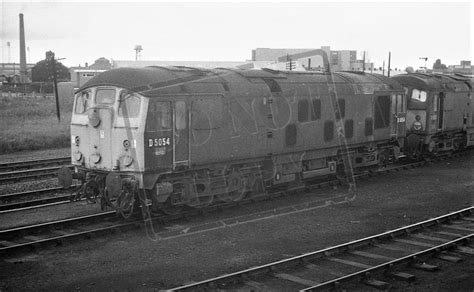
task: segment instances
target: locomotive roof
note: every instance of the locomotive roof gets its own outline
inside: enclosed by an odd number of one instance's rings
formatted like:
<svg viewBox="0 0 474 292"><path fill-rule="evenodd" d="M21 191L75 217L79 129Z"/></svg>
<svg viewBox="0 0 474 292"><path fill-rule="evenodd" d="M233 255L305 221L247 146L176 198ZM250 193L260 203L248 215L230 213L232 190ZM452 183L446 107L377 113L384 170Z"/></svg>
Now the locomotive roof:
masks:
<svg viewBox="0 0 474 292"><path fill-rule="evenodd" d="M404 86L410 86L415 87L419 89L428 91L431 90L466 91L470 90L472 86L470 82L466 77L462 76L439 74L412 73L411 73L407 74L397 75L392 78L399 82Z"/></svg>
<svg viewBox="0 0 474 292"><path fill-rule="evenodd" d="M180 67L160 67L150 66L152 67L138 68L123 68L113 69L102 73L85 83L79 90L79 91L90 87L110 85L120 87L134 91L141 91L194 80L201 78L207 74L208 70L194 68Z"/></svg>
<svg viewBox="0 0 474 292"><path fill-rule="evenodd" d="M140 93L146 96L153 96L157 89L170 86L177 86L191 82L197 82L211 79L225 87L229 80L233 79L228 75L239 76L249 80L256 78L263 79L272 79L277 83L285 81L288 82L315 83L326 83L328 80L328 75L322 72L306 71L301 72L295 71L281 71L269 69L254 70L232 69L219 68L210 70L206 69L179 66L173 67L164 67L152 66L143 68L122 68L114 69L104 72L93 78L83 85L78 91L88 88L98 86L116 86ZM346 71L348 72L335 72L332 77L334 82L340 84L340 83L351 84L354 89L355 93L373 93L374 90L384 90L403 89L398 83L387 77L377 74Z"/></svg>

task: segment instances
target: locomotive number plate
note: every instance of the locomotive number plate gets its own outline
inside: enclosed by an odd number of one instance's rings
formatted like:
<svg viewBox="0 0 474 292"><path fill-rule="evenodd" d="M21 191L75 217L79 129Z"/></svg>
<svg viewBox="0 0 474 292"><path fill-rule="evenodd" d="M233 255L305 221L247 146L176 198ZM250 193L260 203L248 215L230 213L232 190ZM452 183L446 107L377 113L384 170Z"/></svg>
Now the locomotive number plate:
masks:
<svg viewBox="0 0 474 292"><path fill-rule="evenodd" d="M154 147L158 147L170 145L170 138L168 137L164 137L162 138L148 139L148 147L150 148Z"/></svg>
<svg viewBox="0 0 474 292"><path fill-rule="evenodd" d="M405 122L405 117L399 117L398 119L397 117L397 122L400 123L401 123Z"/></svg>

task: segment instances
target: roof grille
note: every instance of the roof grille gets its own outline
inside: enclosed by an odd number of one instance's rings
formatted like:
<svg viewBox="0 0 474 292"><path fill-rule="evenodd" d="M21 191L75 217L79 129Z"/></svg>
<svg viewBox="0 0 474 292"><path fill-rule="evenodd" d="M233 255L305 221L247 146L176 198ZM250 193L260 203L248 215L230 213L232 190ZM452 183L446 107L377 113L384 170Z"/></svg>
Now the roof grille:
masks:
<svg viewBox="0 0 474 292"><path fill-rule="evenodd" d="M267 78L262 78L265 83L266 83L269 88L271 92L282 92L280 85L273 79Z"/></svg>

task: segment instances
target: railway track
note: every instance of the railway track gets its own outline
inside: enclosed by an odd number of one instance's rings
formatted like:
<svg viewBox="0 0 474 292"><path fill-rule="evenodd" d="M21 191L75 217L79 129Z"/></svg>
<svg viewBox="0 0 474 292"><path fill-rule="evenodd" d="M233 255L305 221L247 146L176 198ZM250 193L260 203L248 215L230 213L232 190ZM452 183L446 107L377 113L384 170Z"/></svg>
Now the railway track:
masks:
<svg viewBox="0 0 474 292"><path fill-rule="evenodd" d="M0 204L0 214L8 212L12 212L22 210L25 208L39 208L56 204L68 203L70 198L70 193L69 195L53 196L31 200L21 201L10 203ZM65 189L61 187L49 188L45 189L0 195L0 201L8 201L21 199L23 197L27 197L44 195L72 190L74 186L69 189ZM356 178L360 178L373 176L379 174L393 172L422 166L425 163L418 162L386 168L375 171L363 173L356 175ZM329 181L316 184L311 187L315 188L321 188L325 186L339 184L338 180L329 180Z"/></svg>
<svg viewBox="0 0 474 292"><path fill-rule="evenodd" d="M52 196L36 199L3 204L0 204L0 214L10 212L20 211L25 209L38 208L59 204L67 203L71 202L69 193L68 195ZM14 200L24 197L44 195L72 190L74 188L66 189L59 187L54 188L49 188L40 190L28 191L4 195L0 195L0 201ZM423 164L417 163L410 163L412 164L402 165L371 172L363 173L356 175L356 179L366 177L370 177L379 174L385 173L418 167ZM313 185L312 188L321 188L328 186L340 184L338 180L333 179Z"/></svg>
<svg viewBox="0 0 474 292"><path fill-rule="evenodd" d="M23 169L29 169L37 167L42 167L58 165L62 166L70 163L71 159L70 157L58 157L54 158L36 160L32 160L15 162L1 163L0 166L0 173L16 171Z"/></svg>
<svg viewBox="0 0 474 292"><path fill-rule="evenodd" d="M22 192L0 195L0 200L3 204L0 204L0 214L4 213L17 211L27 209L44 207L58 204L69 203L71 195L70 192L74 191L77 186L76 184L70 188L66 189L62 187L56 187ZM40 197L35 199L23 200L22 199L31 197ZM66 192L69 194L64 194Z"/></svg>
<svg viewBox="0 0 474 292"><path fill-rule="evenodd" d="M388 289L391 285L385 278L407 281L413 281L415 276L406 271L406 263L411 268L429 271L435 271L438 267L423 261L429 256L434 256L439 259L454 262L460 262L464 254L474 255L474 248L465 245L474 237L474 206L442 216L390 231L321 250L228 274L214 278L170 289L170 291L181 291L234 290L247 291L251 290L280 291L306 291L327 290L335 288L342 289L344 284L358 280L362 283L380 289ZM384 279L379 281L376 277Z"/></svg>
<svg viewBox="0 0 474 292"><path fill-rule="evenodd" d="M41 179L57 177L57 171L63 166L54 166L50 167L47 167L31 169L23 170L12 171L0 173L0 184L16 182L27 180L36 179Z"/></svg>
<svg viewBox="0 0 474 292"><path fill-rule="evenodd" d="M54 222L16 228L0 231L0 252L10 252L23 249L29 247L40 247L46 244L62 242L66 239L91 236L96 233L113 232L118 228L125 228L143 226L143 219L128 221L120 220L116 215L116 211L110 211L105 213L64 220L59 220ZM309 191L326 187L340 185L341 181L334 179L300 187L290 191L286 190L275 191L270 193L257 195L237 202L221 203L213 205L200 209L190 209L175 215L161 215L153 217L151 221L163 223L181 219L199 216L203 213L207 213L219 211L238 206L288 195L302 191ZM416 168L427 163L425 162L418 162L381 169L375 172L368 172L357 175L357 178L366 177L371 177L385 173L396 172L406 169ZM345 195L334 198L323 198L315 202L311 202L301 206L288 206L283 209L303 209L314 205L318 206L326 203L335 204L347 202L350 198ZM96 222L101 220L103 214L107 214L108 217L107 222ZM75 228L76 225L80 227L78 232ZM85 223L89 222L90 226Z"/></svg>
<svg viewBox="0 0 474 292"><path fill-rule="evenodd" d="M111 233L119 230L144 227L144 221L139 214L128 220L124 220L118 217L114 210L102 213L33 225L0 230L0 254L10 254L14 252L40 248L49 245L61 244L67 240L90 237L105 233ZM166 228L167 224L183 219L187 220L200 216L204 213L218 212L237 206L245 205L286 195L284 192L277 192L269 195L265 194L238 202L216 204L203 209L189 209L181 213L173 215L156 215L145 222L145 228L150 228L149 223L160 223L151 227L158 232L154 234L158 239L165 239L178 236L192 234L194 229L199 232L249 221L286 214L305 211L329 205L341 204L347 202L346 196L322 196L317 200L290 206L286 206L279 209L266 210L242 216L224 219L217 222L206 223L183 231L173 229L171 232Z"/></svg>
<svg viewBox="0 0 474 292"><path fill-rule="evenodd" d="M0 253L9 254L13 251L17 251L23 249L28 248L32 249L52 243L61 244L63 241L100 232L102 230L111 230L112 225L118 227L121 223L116 220L117 218L115 210L107 212L74 218L60 220L44 223L8 229L0 231ZM124 223L121 224L130 224Z"/></svg>
<svg viewBox="0 0 474 292"><path fill-rule="evenodd" d="M52 205L52 204L67 203L69 198L66 196L52 196L44 198L31 200L22 202L6 203L0 206L0 213L10 212L27 208L39 208ZM423 166L430 162L426 161L417 161L419 162L414 162L397 165L392 165L388 167L373 171L364 172L356 175L356 179L378 175L385 173L396 172L406 169L409 169ZM9 201L18 199L22 197L34 196L44 194L60 192L65 190L59 186L55 188L51 188L10 194L0 195L0 201ZM457 153L449 157L444 156L436 158L433 162L444 160L454 157L458 157L470 153L469 151ZM334 184L334 181L329 181L329 184ZM320 187L325 184L319 184ZM56 176L56 172L54 172L54 176ZM68 190L74 189L72 188Z"/></svg>
<svg viewBox="0 0 474 292"><path fill-rule="evenodd" d="M70 194L66 195L62 195L50 197L31 200L19 202L4 204L0 205L0 214L1 214L29 209L45 207L55 205L69 203L71 202L70 198L72 198Z"/></svg>

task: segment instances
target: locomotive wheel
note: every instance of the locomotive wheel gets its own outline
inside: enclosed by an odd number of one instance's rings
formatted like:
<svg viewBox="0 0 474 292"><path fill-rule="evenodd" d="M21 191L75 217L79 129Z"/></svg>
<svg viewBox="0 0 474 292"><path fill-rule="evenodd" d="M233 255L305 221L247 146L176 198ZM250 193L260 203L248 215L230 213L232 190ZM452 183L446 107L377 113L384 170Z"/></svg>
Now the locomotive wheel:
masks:
<svg viewBox="0 0 474 292"><path fill-rule="evenodd" d="M122 190L122 191L117 198L115 202L117 208L122 214L123 217L124 213L129 213L133 211L133 207L135 202L135 198L133 192L130 192L126 190Z"/></svg>
<svg viewBox="0 0 474 292"><path fill-rule="evenodd" d="M387 151L384 151L380 153L379 157L379 161L378 166L381 168L383 168L387 166L389 162L389 155Z"/></svg>
<svg viewBox="0 0 474 292"><path fill-rule="evenodd" d="M207 195L204 191L205 189L200 190L196 188L196 189L188 185L185 189L188 194L190 194L190 199L187 203L188 206L194 208L203 208L209 206L214 201L214 197L211 193L207 193Z"/></svg>
<svg viewBox="0 0 474 292"><path fill-rule="evenodd" d="M93 180L90 180L84 184L83 189L83 193L86 200L92 203L95 203L96 201L97 196L99 193L98 186L97 182Z"/></svg>
<svg viewBox="0 0 474 292"><path fill-rule="evenodd" d="M242 200L245 196L247 194L245 182L243 176L234 172L229 175L227 179L229 192L222 194L217 195L218 199L224 202L234 202Z"/></svg>

